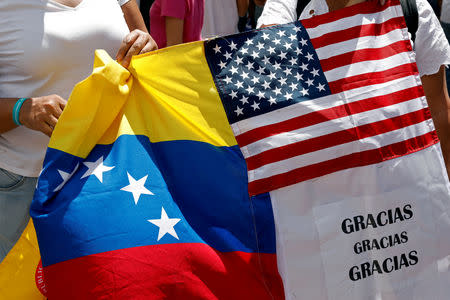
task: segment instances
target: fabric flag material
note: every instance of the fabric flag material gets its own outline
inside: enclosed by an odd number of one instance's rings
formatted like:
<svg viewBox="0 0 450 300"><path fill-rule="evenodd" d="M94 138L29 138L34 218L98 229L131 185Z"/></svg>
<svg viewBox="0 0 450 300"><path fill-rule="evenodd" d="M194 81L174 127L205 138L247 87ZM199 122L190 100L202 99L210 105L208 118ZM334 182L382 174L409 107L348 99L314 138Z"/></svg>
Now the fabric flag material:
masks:
<svg viewBox="0 0 450 300"><path fill-rule="evenodd" d="M30 221L18 241L0 264L0 299L16 299L39 300L47 299L41 292L45 292L45 283L36 281L36 273L40 258L36 235L32 221Z"/></svg>
<svg viewBox="0 0 450 300"><path fill-rule="evenodd" d="M76 86L52 137L31 209L37 232L50 299L396 299L447 299L449 292L450 242L447 237L450 227L450 185L446 174L439 143L427 105L399 2L392 0L381 6L378 1L371 1L299 22L165 49L133 58L128 72L101 51L97 51L93 74Z"/></svg>

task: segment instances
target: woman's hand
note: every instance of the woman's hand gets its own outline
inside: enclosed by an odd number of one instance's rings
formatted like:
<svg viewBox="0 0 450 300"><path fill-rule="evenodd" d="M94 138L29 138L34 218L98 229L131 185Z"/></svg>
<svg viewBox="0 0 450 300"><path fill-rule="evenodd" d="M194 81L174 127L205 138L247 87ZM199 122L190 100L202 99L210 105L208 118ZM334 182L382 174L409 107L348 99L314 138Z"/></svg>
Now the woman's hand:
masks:
<svg viewBox="0 0 450 300"><path fill-rule="evenodd" d="M127 69L129 65L133 55L141 54L152 51L158 49L157 45L153 39L148 33L138 29L135 29L125 36L120 47L116 56L117 61Z"/></svg>
<svg viewBox="0 0 450 300"><path fill-rule="evenodd" d="M32 98L26 100L20 109L19 120L24 126L34 130L40 131L49 136L51 135L56 124L67 102L66 100L57 95L51 95L47 96Z"/></svg>

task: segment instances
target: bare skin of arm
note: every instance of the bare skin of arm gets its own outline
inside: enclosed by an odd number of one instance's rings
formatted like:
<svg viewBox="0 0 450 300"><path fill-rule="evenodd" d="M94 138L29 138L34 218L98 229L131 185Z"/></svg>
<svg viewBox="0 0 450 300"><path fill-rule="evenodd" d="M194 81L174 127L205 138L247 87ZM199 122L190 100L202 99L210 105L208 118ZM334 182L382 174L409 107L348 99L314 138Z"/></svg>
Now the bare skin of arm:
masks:
<svg viewBox="0 0 450 300"><path fill-rule="evenodd" d="M130 0L121 7L124 14L125 20L129 28L130 32L123 40L121 45L116 55L116 60L126 68L128 68L133 55L141 54L155 50L158 48L155 42L148 32L137 4L134 0Z"/></svg>
<svg viewBox="0 0 450 300"><path fill-rule="evenodd" d="M183 43L183 34L184 20L176 18L170 17L165 17L166 33L167 46L170 46Z"/></svg>
<svg viewBox="0 0 450 300"><path fill-rule="evenodd" d="M436 131L441 143L441 147L448 174L450 175L450 101L447 90L445 72L445 68L443 65L437 74L422 76L421 79L433 121L435 125Z"/></svg>
<svg viewBox="0 0 450 300"><path fill-rule="evenodd" d="M50 95L48 96L29 98L23 104L19 114L19 121L25 126L33 130L40 131L49 136L51 136L53 130L66 104L66 100L57 95ZM8 98L2 98L0 101L0 133L6 132L17 127L17 125L13 122L12 115L13 108L18 99Z"/></svg>

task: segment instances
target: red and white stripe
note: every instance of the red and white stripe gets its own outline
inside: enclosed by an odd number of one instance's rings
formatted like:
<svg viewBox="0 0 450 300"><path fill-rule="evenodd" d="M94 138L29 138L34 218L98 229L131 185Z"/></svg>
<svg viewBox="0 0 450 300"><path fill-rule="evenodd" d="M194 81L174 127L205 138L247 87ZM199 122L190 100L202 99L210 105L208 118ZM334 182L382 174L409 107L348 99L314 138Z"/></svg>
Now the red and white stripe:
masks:
<svg viewBox="0 0 450 300"><path fill-rule="evenodd" d="M382 7L378 5L378 0L350 7L333 14L327 14L303 21L320 60L322 68L329 83L332 95L296 104L252 118L238 122L232 125L237 140L247 162L249 178L249 194L254 195L269 191L345 169L377 163L420 150L438 142L419 77L401 8L399 1L391 1Z"/></svg>

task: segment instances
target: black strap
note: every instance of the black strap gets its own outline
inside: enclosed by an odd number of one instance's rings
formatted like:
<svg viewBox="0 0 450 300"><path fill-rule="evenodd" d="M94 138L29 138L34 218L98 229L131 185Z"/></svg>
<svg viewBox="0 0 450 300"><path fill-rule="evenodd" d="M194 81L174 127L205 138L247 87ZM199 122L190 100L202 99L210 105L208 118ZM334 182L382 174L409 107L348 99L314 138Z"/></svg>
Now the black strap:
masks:
<svg viewBox="0 0 450 300"><path fill-rule="evenodd" d="M418 29L419 23L419 17L416 0L400 0L400 1L408 30L410 32L412 41L415 41L416 33Z"/></svg>
<svg viewBox="0 0 450 300"><path fill-rule="evenodd" d="M400 0L406 23L408 30L411 34L411 37L414 42L416 34L418 27L419 17L417 7L416 0ZM309 3L312 0L297 0L297 10L296 8L297 15L297 20L304 9Z"/></svg>

